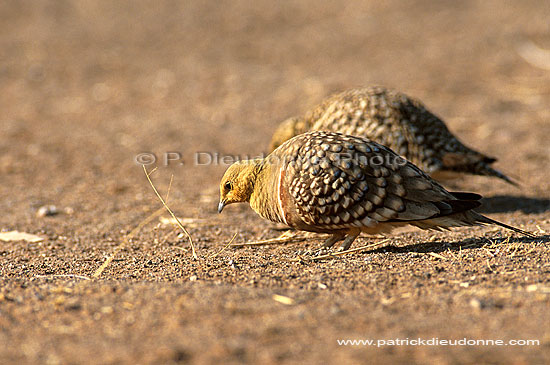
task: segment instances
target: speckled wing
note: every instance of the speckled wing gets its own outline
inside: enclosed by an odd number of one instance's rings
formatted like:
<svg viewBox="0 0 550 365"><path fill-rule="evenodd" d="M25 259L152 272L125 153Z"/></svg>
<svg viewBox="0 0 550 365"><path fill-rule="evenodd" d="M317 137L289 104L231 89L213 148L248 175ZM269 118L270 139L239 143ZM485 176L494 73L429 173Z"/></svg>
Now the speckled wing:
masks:
<svg viewBox="0 0 550 365"><path fill-rule="evenodd" d="M483 172L479 165L476 169L476 164L490 164L496 160L464 146L450 131L442 120L425 108L421 102L396 91L378 87L350 90L333 96L321 104L306 115L306 119L312 125L311 130L323 130L339 132L352 135L367 137L389 147L397 153L411 161L428 173L432 173L441 170L476 173ZM496 175L492 171L487 175Z"/></svg>
<svg viewBox="0 0 550 365"><path fill-rule="evenodd" d="M427 219L454 213L460 209L471 209L472 205L461 207L453 203L456 198L416 167L385 147L368 139L329 132L317 131L300 135L283 144L275 153L284 158L283 167L284 174L283 191L287 193L289 198L284 200L286 212L290 211L299 217L288 217L290 221L298 219L315 231L358 228L362 229L374 227L381 222L409 222Z"/></svg>
<svg viewBox="0 0 550 365"><path fill-rule="evenodd" d="M430 173L439 170L474 173L479 173L481 169L475 168L476 164L490 164L496 161L496 158L489 157L466 146L452 134L444 122L438 117L432 113L419 101L397 92L391 92L392 98L396 100L396 105L402 115L402 124L408 136L407 141L407 153L422 164L426 166Z"/></svg>

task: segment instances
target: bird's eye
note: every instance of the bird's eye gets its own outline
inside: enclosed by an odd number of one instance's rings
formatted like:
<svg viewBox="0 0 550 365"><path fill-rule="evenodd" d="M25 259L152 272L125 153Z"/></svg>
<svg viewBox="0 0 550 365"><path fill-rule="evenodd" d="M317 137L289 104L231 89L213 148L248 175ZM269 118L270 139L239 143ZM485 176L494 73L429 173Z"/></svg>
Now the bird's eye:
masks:
<svg viewBox="0 0 550 365"><path fill-rule="evenodd" d="M232 184L230 182L226 182L224 186L225 190L231 190L232 188Z"/></svg>

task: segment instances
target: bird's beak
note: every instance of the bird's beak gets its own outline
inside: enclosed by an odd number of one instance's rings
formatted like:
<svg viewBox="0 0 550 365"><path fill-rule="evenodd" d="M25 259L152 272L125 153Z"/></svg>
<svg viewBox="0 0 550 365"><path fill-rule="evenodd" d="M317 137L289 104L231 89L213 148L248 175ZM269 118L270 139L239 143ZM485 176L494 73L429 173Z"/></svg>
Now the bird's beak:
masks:
<svg viewBox="0 0 550 365"><path fill-rule="evenodd" d="M218 213L222 213L223 210L226 204L227 203L223 200L222 199L219 203L218 208Z"/></svg>

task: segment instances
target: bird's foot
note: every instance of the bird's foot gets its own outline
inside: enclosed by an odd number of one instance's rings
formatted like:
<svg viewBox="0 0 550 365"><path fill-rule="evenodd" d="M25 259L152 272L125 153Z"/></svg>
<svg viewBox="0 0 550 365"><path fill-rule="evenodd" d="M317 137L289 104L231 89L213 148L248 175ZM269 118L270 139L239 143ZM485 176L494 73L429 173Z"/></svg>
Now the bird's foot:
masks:
<svg viewBox="0 0 550 365"><path fill-rule="evenodd" d="M327 248L323 246L320 248L315 248L300 250L297 251L297 255L305 257L310 258L321 256L328 254L333 251L331 248Z"/></svg>
<svg viewBox="0 0 550 365"><path fill-rule="evenodd" d="M357 237L360 233L354 234L348 234L347 236L344 234L338 233L330 236L323 244L320 248L316 249L301 250L296 253L301 256L312 257L317 257L331 254L348 250L353 242ZM335 249L333 247L335 243L342 240L345 239L339 247Z"/></svg>

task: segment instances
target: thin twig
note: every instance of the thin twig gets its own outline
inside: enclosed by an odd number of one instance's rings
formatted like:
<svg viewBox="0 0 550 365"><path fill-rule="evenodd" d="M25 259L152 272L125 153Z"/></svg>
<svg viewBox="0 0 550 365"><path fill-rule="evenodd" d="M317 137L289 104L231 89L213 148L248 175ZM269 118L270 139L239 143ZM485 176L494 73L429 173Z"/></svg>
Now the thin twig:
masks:
<svg viewBox="0 0 550 365"><path fill-rule="evenodd" d="M168 200L170 193L173 181L174 176L172 173L170 180L166 196L165 201L168 202Z"/></svg>
<svg viewBox="0 0 550 365"><path fill-rule="evenodd" d="M447 258L439 254L432 252L427 252L426 254L436 258L444 260L448 260Z"/></svg>
<svg viewBox="0 0 550 365"><path fill-rule="evenodd" d="M238 232L236 232L231 239L221 250L214 254L210 256L209 257L209 258L213 258L217 256L223 252L223 251L229 247L235 238Z"/></svg>
<svg viewBox="0 0 550 365"><path fill-rule="evenodd" d="M295 300L291 298L286 296L277 294L273 294L272 297L273 300L285 305L290 305L294 304Z"/></svg>
<svg viewBox="0 0 550 365"><path fill-rule="evenodd" d="M161 196L151 180L150 175L147 171L145 165L143 165L143 169L147 178L147 179L155 193L159 199L162 203L165 209L169 212L172 217L172 218L176 220L177 224L180 228L187 236L191 246L192 250L192 254L194 259L198 259L194 245L191 237L183 225L180 221L168 206L165 201Z"/></svg>
<svg viewBox="0 0 550 365"><path fill-rule="evenodd" d="M495 272L491 266L490 261L489 263L489 258L487 258L486 261L488 267L491 272L493 273Z"/></svg>
<svg viewBox="0 0 550 365"><path fill-rule="evenodd" d="M275 238L263 240L249 242L241 243L237 243L230 245L233 247L241 247L250 246L267 245L278 244L297 241L295 242L306 240L306 237L303 237L294 235L289 237L286 232L280 236Z"/></svg>
<svg viewBox="0 0 550 365"><path fill-rule="evenodd" d="M53 275L37 275L34 277L40 278L44 278L61 277L65 277L76 278L86 280L91 280L89 277L80 275L72 274L55 274Z"/></svg>
<svg viewBox="0 0 550 365"><path fill-rule="evenodd" d="M111 256L96 270L92 276L92 278L96 278L100 276L105 269L112 261L119 252L123 249L130 239L134 237L139 231L139 230L153 219L159 215L164 211L163 206L138 224L128 235L124 236L123 241L115 250Z"/></svg>
<svg viewBox="0 0 550 365"><path fill-rule="evenodd" d="M339 252L331 253L324 255L313 257L310 259L313 261L317 260L321 260L333 258L339 256L345 255L351 253L361 251L375 247L387 242L391 240L390 238L387 238L383 240L376 243L371 244L364 246L352 249Z"/></svg>

